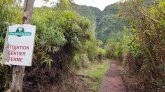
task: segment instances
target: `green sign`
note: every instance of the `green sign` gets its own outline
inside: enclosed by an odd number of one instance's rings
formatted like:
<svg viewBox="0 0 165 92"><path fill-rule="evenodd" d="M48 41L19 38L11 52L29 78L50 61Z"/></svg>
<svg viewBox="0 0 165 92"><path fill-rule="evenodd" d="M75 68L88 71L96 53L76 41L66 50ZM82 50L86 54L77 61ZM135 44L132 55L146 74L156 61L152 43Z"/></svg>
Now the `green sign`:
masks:
<svg viewBox="0 0 165 92"><path fill-rule="evenodd" d="M16 30L16 32L9 32L8 35L14 35L19 37L24 36L31 36L32 33L30 32L25 32L24 28L22 27L18 27Z"/></svg>

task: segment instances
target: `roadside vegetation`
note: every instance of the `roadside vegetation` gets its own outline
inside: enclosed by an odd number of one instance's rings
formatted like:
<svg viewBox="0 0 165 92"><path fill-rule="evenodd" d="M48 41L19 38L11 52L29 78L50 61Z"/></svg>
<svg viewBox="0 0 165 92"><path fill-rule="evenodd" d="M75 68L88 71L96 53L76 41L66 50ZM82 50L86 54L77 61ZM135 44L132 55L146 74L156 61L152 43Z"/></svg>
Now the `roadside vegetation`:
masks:
<svg viewBox="0 0 165 92"><path fill-rule="evenodd" d="M89 63L95 63L96 59L100 60L103 58L98 58L98 55L102 56L104 52L104 49L102 49L98 46L102 43L96 39L95 34L90 28L91 24L92 25L88 18L82 16L72 9L71 0L59 0L56 6L51 8L44 7L38 8L34 8L32 20L31 24L37 26L37 31L35 39L35 47L33 57L33 63L31 67L27 67L26 70L24 80L23 91L28 92L43 92L48 89L52 90L61 91L66 90L63 84L68 85L68 90L72 86L71 92L74 90L81 90L71 84L73 83L65 84L67 80L70 81L72 75L74 70L81 68L87 67ZM1 18L1 30L0 28L1 34L1 46L3 49L5 34L6 34L7 26L17 23L21 23L22 16L23 10L22 12L19 6L20 3L17 4L14 0L0 0L0 6L3 8L0 10L1 14L0 16ZM4 66L0 65L0 80L2 81L0 85L0 90L3 91L9 89L11 79L12 71L11 72L12 67L8 66ZM51 89L48 87L57 88L55 89ZM2 48L1 51L2 54Z"/></svg>
<svg viewBox="0 0 165 92"><path fill-rule="evenodd" d="M108 73L109 65L110 60L108 59L104 59L106 60L102 60L102 62L100 62L93 64L89 64L89 67L88 68L84 68L77 71L78 76L79 75L82 75L90 78L92 80L85 81L90 87L92 91L97 92L97 91L99 88L102 82L102 80L104 77L106 73L107 71Z"/></svg>
<svg viewBox="0 0 165 92"><path fill-rule="evenodd" d="M108 6L102 11L94 7L92 7L77 5L71 0L58 0L58 3L52 7L34 7L31 24L37 26L37 31L35 38L35 47L33 57L33 63L31 67L27 67L26 69L23 86L23 92L43 92L47 91L68 92L96 92L109 66L109 59L114 59L120 62L124 69L122 72L123 76L122 77L129 92L165 92L165 78L165 0L125 0L125 2L117 3ZM1 0L0 3L0 48L0 58L2 58L3 49L7 28L9 26L13 24L21 24L23 11L20 6L20 0ZM4 92L10 88L12 73L12 66L4 66L0 63L0 92Z"/></svg>

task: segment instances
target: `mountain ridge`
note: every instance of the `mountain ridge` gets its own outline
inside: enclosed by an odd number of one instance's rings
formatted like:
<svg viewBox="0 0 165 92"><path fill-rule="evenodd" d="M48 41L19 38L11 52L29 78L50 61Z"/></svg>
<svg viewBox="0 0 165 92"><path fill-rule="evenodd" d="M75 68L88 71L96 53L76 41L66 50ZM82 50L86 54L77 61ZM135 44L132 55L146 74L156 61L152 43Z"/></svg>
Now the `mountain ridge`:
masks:
<svg viewBox="0 0 165 92"><path fill-rule="evenodd" d="M97 39L102 41L104 44L108 38L109 38L112 33L114 33L119 32L123 30L126 23L126 21L125 20L118 17L117 15L119 10L118 8L118 4L116 3L113 4L111 4L105 7L106 8L102 11L96 7L89 6L83 5L81 5L73 4L73 9L78 12L81 16L87 17L91 22L93 27L92 28L91 30L95 32L96 34Z"/></svg>

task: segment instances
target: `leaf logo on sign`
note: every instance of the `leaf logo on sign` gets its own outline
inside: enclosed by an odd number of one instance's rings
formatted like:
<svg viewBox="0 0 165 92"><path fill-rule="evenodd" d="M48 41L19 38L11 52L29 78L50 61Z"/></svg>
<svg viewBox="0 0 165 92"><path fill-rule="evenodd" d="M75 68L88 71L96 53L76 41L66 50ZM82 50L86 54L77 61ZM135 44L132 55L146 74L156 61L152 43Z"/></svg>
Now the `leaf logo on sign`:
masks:
<svg viewBox="0 0 165 92"><path fill-rule="evenodd" d="M23 27L18 27L16 30L16 32L11 32L7 33L10 35L14 35L19 37L24 36L31 36L32 33L30 32L25 32L25 31Z"/></svg>

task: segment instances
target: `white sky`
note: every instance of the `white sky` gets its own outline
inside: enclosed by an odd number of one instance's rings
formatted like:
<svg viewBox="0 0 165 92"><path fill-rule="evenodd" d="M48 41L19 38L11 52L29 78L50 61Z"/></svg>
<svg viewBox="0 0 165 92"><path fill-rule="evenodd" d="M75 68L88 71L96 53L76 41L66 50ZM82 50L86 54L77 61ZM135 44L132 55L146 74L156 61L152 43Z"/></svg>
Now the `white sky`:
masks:
<svg viewBox="0 0 165 92"><path fill-rule="evenodd" d="M114 3L120 1L118 0L73 0L76 4L83 5L92 6L97 7L101 10L103 10L106 6ZM35 6L38 7L44 5L45 6L49 6L54 5L55 2L57 2L57 0L49 0L49 2L47 3L45 3L41 0L36 0L35 2Z"/></svg>

